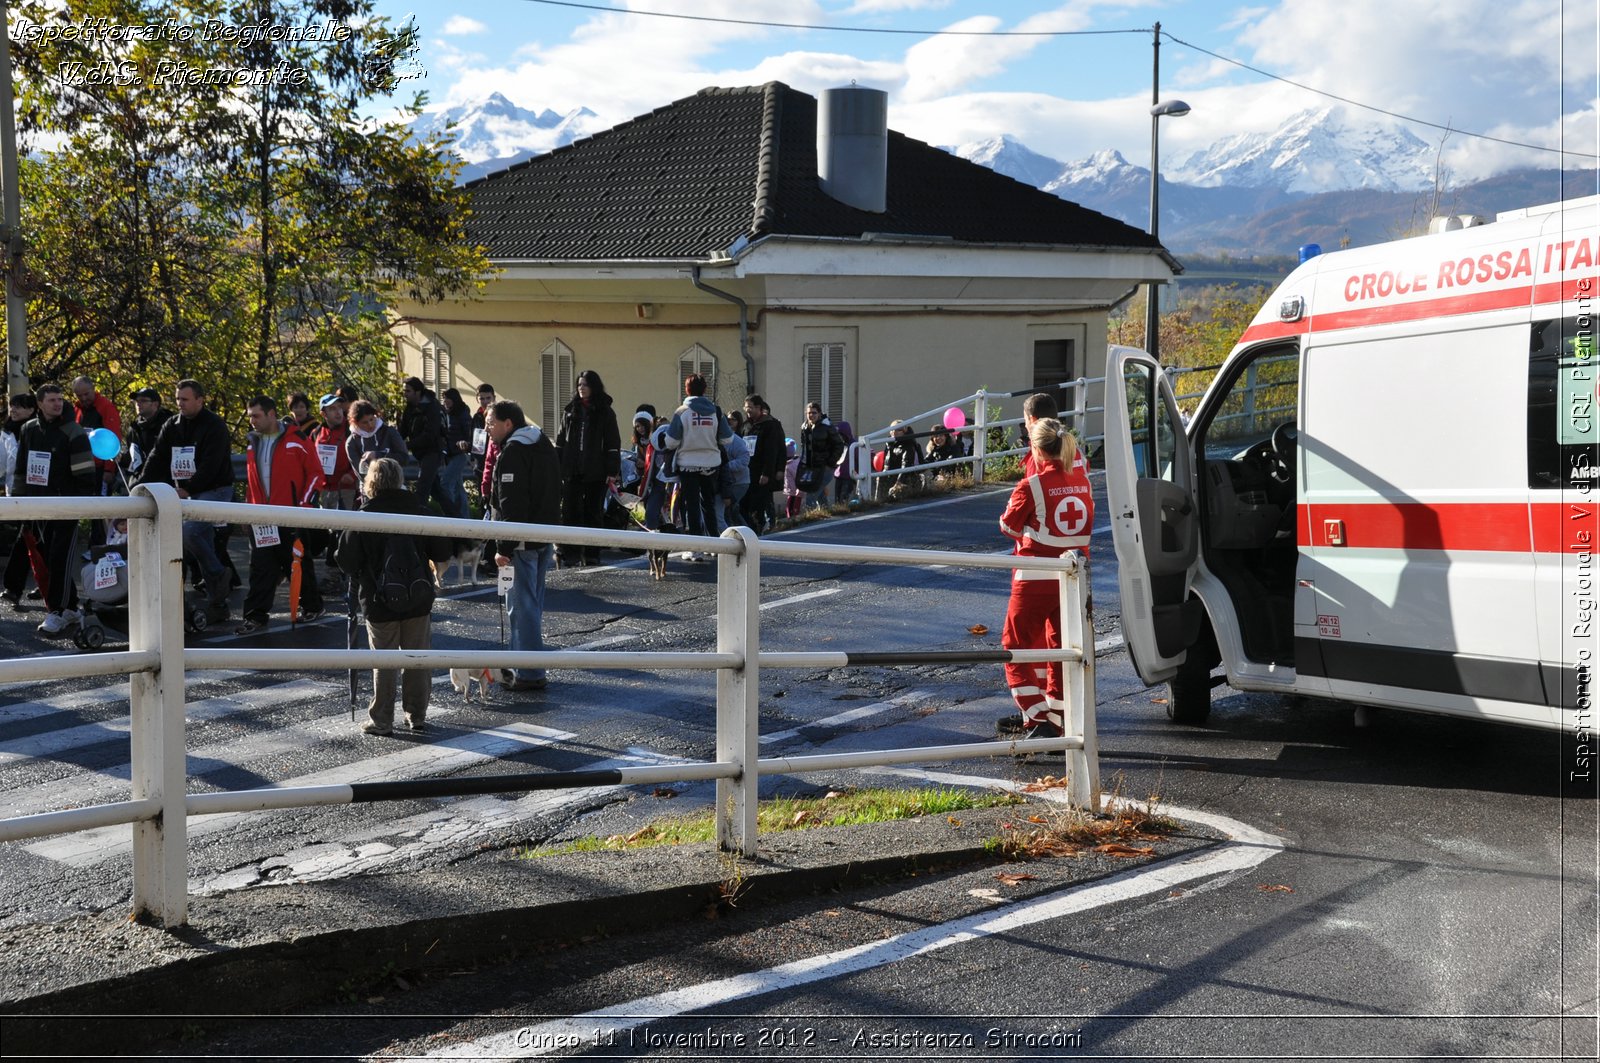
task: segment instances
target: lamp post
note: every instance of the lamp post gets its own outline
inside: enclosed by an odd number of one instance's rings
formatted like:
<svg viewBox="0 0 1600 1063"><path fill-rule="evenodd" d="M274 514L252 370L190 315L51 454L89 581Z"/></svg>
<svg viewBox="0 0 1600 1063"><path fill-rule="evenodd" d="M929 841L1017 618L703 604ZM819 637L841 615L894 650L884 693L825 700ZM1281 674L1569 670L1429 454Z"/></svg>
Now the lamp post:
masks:
<svg viewBox="0 0 1600 1063"><path fill-rule="evenodd" d="M1160 101L1159 96L1159 66L1160 22L1153 26L1153 58L1151 122L1150 179L1150 212L1149 231L1151 236L1159 241L1159 121L1164 116L1179 117L1190 113L1190 105L1180 100ZM1145 331L1145 350L1159 361L1159 319L1156 282L1152 281L1147 284L1147 301Z"/></svg>

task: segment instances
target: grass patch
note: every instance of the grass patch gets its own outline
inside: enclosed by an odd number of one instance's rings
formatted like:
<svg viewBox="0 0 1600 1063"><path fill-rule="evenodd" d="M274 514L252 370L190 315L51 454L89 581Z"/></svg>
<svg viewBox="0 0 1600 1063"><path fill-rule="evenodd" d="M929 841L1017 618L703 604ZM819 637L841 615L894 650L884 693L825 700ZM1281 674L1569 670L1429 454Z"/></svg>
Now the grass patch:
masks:
<svg viewBox="0 0 1600 1063"><path fill-rule="evenodd" d="M832 791L823 797L776 798L758 803L757 819L759 833L884 822L970 810L1024 804L1024 799L1012 794L975 792L956 788L929 788L910 790L877 788L848 791ZM714 841L716 824L711 809L704 813L661 819L628 835L588 836L554 846L524 847L514 853L521 860L583 852L610 851Z"/></svg>

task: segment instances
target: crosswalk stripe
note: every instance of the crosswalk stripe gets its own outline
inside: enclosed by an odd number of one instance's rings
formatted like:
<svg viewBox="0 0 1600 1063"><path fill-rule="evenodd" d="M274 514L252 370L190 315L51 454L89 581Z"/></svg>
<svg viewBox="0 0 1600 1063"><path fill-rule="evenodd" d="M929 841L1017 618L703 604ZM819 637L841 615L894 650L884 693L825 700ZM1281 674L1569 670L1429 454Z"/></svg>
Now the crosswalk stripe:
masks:
<svg viewBox="0 0 1600 1063"><path fill-rule="evenodd" d="M279 782L278 787L331 785L444 775L525 750L553 744L575 737L572 733L521 722L460 735L439 742L415 746L390 754L372 757ZM132 852L132 828L127 824L42 839L25 847L35 855L74 867L93 866ZM188 819L188 834L192 838L249 823L274 812L233 812Z"/></svg>
<svg viewBox="0 0 1600 1063"><path fill-rule="evenodd" d="M916 690L907 692L890 699L855 708L787 730L760 735L759 742L764 744L782 741L802 735L805 731L838 726L907 705L926 701L931 695L929 691Z"/></svg>
<svg viewBox="0 0 1600 1063"><path fill-rule="evenodd" d="M31 701L0 705L0 724L13 723L53 714L128 702L129 690L126 679L89 690L63 693L53 697L47 702ZM198 673L186 677L185 686L215 683L255 674L240 670ZM19 684L34 687L37 683Z"/></svg>
<svg viewBox="0 0 1600 1063"><path fill-rule="evenodd" d="M189 702L186 706L186 719L188 723L207 722L290 703L327 698L342 689L331 684L308 681L295 681L264 688L233 693ZM123 716L116 719L73 726L0 743L0 769L34 758L46 758L60 753L126 737L131 727L130 716Z"/></svg>
<svg viewBox="0 0 1600 1063"><path fill-rule="evenodd" d="M277 873L272 881L318 881L376 872L393 865L408 865L425 856L450 847L469 847L489 832L553 814L576 812L607 800L629 787L608 786L564 791L541 791L513 798L489 795L444 800L439 806L414 815L361 828L334 841L305 847L190 883L192 893L210 894L253 886L261 881L263 865L269 861ZM682 759L635 748L630 754L582 766L584 770L600 770L649 764L682 763Z"/></svg>

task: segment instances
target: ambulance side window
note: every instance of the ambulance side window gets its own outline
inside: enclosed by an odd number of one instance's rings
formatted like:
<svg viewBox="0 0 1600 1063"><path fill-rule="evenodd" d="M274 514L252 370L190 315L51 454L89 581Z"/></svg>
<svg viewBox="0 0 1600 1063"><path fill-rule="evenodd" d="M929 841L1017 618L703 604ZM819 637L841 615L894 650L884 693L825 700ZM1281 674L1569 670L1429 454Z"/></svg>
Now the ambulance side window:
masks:
<svg viewBox="0 0 1600 1063"><path fill-rule="evenodd" d="M1560 488L1591 484L1600 477L1600 433L1597 382L1600 378L1600 353L1596 349L1592 316L1535 322L1532 328L1529 361L1528 418L1527 427L1529 487Z"/></svg>
<svg viewBox="0 0 1600 1063"><path fill-rule="evenodd" d="M1183 433L1174 425L1173 415L1157 389L1155 377L1149 367L1136 362L1128 362L1124 367L1128 422L1132 435L1135 470L1138 477L1174 480L1177 449Z"/></svg>

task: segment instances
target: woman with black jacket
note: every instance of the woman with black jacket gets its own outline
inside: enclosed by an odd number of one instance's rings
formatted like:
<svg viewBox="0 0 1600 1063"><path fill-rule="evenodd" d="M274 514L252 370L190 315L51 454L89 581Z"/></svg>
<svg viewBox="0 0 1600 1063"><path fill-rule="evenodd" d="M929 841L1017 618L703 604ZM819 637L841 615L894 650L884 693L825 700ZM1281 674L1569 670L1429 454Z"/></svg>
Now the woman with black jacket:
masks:
<svg viewBox="0 0 1600 1063"><path fill-rule="evenodd" d="M591 369L579 374L574 396L564 409L562 425L556 439L563 475L563 523L570 527L601 528L608 484L614 484L620 469L620 435L611 397L606 392L599 374ZM579 565L599 564L600 547L592 546L577 547L567 546L562 559L564 563L576 558Z"/></svg>

